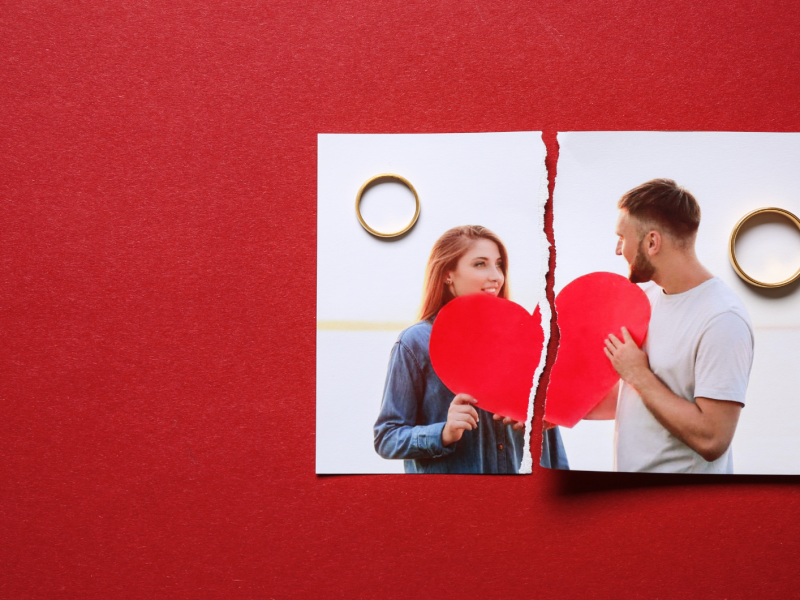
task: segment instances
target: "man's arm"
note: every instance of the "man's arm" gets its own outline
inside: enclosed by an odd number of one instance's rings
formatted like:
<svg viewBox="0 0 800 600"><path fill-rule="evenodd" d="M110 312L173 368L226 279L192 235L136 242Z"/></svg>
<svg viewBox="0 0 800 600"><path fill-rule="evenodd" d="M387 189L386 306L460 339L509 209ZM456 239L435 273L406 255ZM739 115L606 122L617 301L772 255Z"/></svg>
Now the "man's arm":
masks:
<svg viewBox="0 0 800 600"><path fill-rule="evenodd" d="M639 348L627 330L622 328L624 342L612 334L606 342L605 352L620 377L635 389L648 409L663 427L709 462L715 460L723 455L732 442L742 405L738 402L697 397L693 403L676 395L664 385L650 369L646 353Z"/></svg>
<svg viewBox="0 0 800 600"><path fill-rule="evenodd" d="M585 420L613 420L616 416L616 410L619 392L620 381L617 381L614 385L598 404L587 413L583 418Z"/></svg>

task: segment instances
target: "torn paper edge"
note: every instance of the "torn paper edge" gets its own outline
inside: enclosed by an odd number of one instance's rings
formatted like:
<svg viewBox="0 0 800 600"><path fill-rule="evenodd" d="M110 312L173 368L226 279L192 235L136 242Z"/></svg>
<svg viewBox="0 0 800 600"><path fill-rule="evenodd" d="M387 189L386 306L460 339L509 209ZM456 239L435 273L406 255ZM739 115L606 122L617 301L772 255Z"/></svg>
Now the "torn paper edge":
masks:
<svg viewBox="0 0 800 600"><path fill-rule="evenodd" d="M546 164L547 154L547 147L543 138L543 132L538 132L545 150L540 167L540 181L539 185L537 223L542 252L538 281L539 293L538 306L540 310L542 331L544 340L539 363L535 371L528 403L527 420L525 429L522 459L518 474L532 474L532 456L530 448L531 431L533 426L534 408L534 402L540 380L545 367L550 336L550 326L552 318L552 314L549 302L547 298L547 286L546 277L549 270L550 249L551 245L547 238L545 230L545 208L549 198L549 175ZM541 448L538 454L541 461Z"/></svg>
<svg viewBox="0 0 800 600"><path fill-rule="evenodd" d="M558 323L557 310L555 299L555 269L558 265L554 265L554 290L553 311L552 313L548 302L548 313L551 321L555 315L555 325L560 337L560 328ZM556 237L556 217L555 194L557 187L558 172L555 174L554 180L553 203L553 222L552 227L554 244ZM543 419L546 413L547 393L549 390L550 380L548 383L543 405ZM561 132L556 132L556 143L560 153L561 145ZM559 346L557 345L555 349L555 353L553 363L553 370L558 358ZM541 454L544 448L540 448L540 467L541 465ZM546 442L542 439L542 445ZM551 469L554 467L546 467ZM548 336L549 338L549 329Z"/></svg>

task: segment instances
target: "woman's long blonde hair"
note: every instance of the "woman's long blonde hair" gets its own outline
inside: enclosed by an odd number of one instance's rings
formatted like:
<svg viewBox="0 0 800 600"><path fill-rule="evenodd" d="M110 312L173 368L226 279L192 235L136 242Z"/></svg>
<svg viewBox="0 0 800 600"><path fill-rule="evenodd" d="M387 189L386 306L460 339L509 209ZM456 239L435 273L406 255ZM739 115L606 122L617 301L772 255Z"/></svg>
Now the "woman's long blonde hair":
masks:
<svg viewBox="0 0 800 600"><path fill-rule="evenodd" d="M447 273L455 269L459 260L476 240L485 239L492 241L497 245L501 259L501 267L504 277L504 283L497 296L506 299L510 298L508 276L508 260L506 248L497 235L485 227L473 225L454 227L444 233L435 243L431 252L426 269L419 320L430 320L446 304L454 297L445 283Z"/></svg>

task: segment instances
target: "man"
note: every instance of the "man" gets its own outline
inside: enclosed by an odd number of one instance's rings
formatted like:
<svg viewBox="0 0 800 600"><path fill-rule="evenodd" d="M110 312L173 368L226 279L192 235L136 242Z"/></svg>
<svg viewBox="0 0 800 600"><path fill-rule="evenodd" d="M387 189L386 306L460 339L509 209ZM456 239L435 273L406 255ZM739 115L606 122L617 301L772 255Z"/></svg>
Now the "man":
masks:
<svg viewBox="0 0 800 600"><path fill-rule="evenodd" d="M694 248L700 219L700 208L693 196L669 179L656 179L627 192L619 202L617 255L623 256L630 266L630 281L641 284L651 303L651 320L643 349L639 349L626 329L622 330L623 339L610 335L603 350L620 376L616 410L615 467L618 471L733 473L731 445L745 396L753 355L754 340L752 324L744 305L722 281L714 276L699 262Z"/></svg>

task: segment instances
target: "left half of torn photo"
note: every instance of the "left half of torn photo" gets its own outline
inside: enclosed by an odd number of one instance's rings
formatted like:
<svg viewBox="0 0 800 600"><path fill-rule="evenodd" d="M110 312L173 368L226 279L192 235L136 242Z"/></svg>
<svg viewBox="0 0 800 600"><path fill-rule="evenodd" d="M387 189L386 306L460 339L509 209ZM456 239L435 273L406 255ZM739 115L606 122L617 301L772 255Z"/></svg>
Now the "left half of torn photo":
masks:
<svg viewBox="0 0 800 600"><path fill-rule="evenodd" d="M544 362L551 316L545 293L549 246L542 226L547 195L546 150L539 132L459 134L319 134L318 139L317 383L316 470L318 474L388 473L447 473L510 474L531 472L530 433L533 399Z"/></svg>

